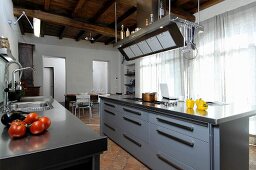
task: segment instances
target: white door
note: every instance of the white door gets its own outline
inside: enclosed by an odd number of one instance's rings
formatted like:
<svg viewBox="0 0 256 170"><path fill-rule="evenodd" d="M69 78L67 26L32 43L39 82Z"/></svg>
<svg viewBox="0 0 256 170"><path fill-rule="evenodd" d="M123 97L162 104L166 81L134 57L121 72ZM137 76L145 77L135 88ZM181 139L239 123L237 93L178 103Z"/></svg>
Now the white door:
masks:
<svg viewBox="0 0 256 170"><path fill-rule="evenodd" d="M52 96L54 99L54 71L53 67L44 67L44 71L43 76L44 74L43 85L44 95L47 96Z"/></svg>
<svg viewBox="0 0 256 170"><path fill-rule="evenodd" d="M103 93L107 93L109 92L108 87L108 62L106 61L93 61L93 90L97 92Z"/></svg>

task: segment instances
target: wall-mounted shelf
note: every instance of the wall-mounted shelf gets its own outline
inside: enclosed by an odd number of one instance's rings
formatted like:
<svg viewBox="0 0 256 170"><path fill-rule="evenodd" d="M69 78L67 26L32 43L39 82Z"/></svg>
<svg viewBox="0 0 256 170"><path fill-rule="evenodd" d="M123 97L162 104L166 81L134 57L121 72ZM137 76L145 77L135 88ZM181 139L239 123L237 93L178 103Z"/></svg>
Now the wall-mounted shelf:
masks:
<svg viewBox="0 0 256 170"><path fill-rule="evenodd" d="M125 65L124 70L124 83L123 81L124 87L124 92L123 92L124 94L133 95L135 94L135 64L127 64L129 65Z"/></svg>
<svg viewBox="0 0 256 170"><path fill-rule="evenodd" d="M135 84L125 84L125 86L134 87L135 87Z"/></svg>
<svg viewBox="0 0 256 170"><path fill-rule="evenodd" d="M128 72L130 73L126 73L125 76L131 76L129 77L135 76L135 72Z"/></svg>

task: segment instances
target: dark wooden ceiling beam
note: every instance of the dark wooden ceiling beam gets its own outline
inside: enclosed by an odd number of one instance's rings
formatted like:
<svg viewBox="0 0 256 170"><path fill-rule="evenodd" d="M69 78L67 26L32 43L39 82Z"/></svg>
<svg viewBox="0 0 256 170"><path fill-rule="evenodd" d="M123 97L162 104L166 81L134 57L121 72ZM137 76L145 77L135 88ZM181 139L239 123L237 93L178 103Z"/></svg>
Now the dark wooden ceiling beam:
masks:
<svg viewBox="0 0 256 170"><path fill-rule="evenodd" d="M77 15L78 11L80 11L84 5L86 1L87 0L78 0L78 1L74 10L72 14L72 17L75 17Z"/></svg>
<svg viewBox="0 0 256 170"><path fill-rule="evenodd" d="M30 17L34 17L42 20L43 21L53 23L59 25L67 26L72 27L83 30L86 30L107 36L111 37L115 37L115 30L110 28L93 24L86 23L82 22L76 21L71 18L66 17L49 13L38 10L31 10L23 8L15 8L13 9L15 17L16 16L18 16L24 11L25 11L27 16Z"/></svg>
<svg viewBox="0 0 256 170"><path fill-rule="evenodd" d="M205 2L201 4L200 5L200 11L210 7L224 1L225 0L210 0ZM196 13L198 10L197 6L196 8L194 8L191 10L189 11L192 13Z"/></svg>
<svg viewBox="0 0 256 170"><path fill-rule="evenodd" d="M120 23L135 12L137 11L137 7L134 6L132 7L125 12L124 14L117 18L117 26L120 26ZM94 37L94 41L92 43L96 42L98 39L102 37L103 36L99 34ZM113 22L112 23L108 25L108 27L113 28L115 27L115 21Z"/></svg>
<svg viewBox="0 0 256 170"><path fill-rule="evenodd" d="M174 5L178 7L183 5L191 1L192 0L178 0L174 3L176 4Z"/></svg>
<svg viewBox="0 0 256 170"><path fill-rule="evenodd" d="M47 11L49 10L50 6L50 4L51 0L44 0L44 10Z"/></svg>
<svg viewBox="0 0 256 170"><path fill-rule="evenodd" d="M107 0L96 13L93 17L89 19L89 22L94 22L92 23L96 22L99 17L111 6L112 6L112 4L116 1L114 0Z"/></svg>
<svg viewBox="0 0 256 170"><path fill-rule="evenodd" d="M42 37L44 37L45 33L45 29L46 25L45 27L46 23L43 21L41 21L40 35Z"/></svg>
<svg viewBox="0 0 256 170"><path fill-rule="evenodd" d="M114 42L116 40L114 39L116 38L112 37L110 38L104 42L105 45L109 45L109 44Z"/></svg>
<svg viewBox="0 0 256 170"><path fill-rule="evenodd" d="M62 39L66 28L66 26L63 26L60 31L59 35L59 39Z"/></svg>
<svg viewBox="0 0 256 170"><path fill-rule="evenodd" d="M25 35L25 32L22 20L21 20L17 23L19 23L19 27L22 35Z"/></svg>
<svg viewBox="0 0 256 170"><path fill-rule="evenodd" d="M76 39L76 41L78 41L84 36L85 32L86 31L82 30L77 34Z"/></svg>

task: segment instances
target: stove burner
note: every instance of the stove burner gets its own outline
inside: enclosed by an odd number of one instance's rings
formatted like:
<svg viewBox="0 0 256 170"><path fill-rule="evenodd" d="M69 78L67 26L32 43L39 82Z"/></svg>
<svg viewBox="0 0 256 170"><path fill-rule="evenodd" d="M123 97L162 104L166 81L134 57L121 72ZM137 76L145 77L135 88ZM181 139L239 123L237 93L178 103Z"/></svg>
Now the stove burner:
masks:
<svg viewBox="0 0 256 170"><path fill-rule="evenodd" d="M177 100L175 101L171 100L173 101L165 100L167 101L153 101L151 102L143 101L142 98L131 97L129 98L124 98L124 99L136 101L144 103L160 104L163 104L165 106L177 106Z"/></svg>

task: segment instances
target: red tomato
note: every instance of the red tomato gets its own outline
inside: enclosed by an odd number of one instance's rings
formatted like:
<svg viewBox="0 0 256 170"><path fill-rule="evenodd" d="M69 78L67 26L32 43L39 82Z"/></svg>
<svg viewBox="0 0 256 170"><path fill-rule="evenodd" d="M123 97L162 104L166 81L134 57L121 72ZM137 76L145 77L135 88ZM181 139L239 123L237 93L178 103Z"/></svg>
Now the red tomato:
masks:
<svg viewBox="0 0 256 170"><path fill-rule="evenodd" d="M40 121L44 123L45 129L45 130L49 128L51 124L51 121L48 117L44 116L45 117L40 117L39 120Z"/></svg>
<svg viewBox="0 0 256 170"><path fill-rule="evenodd" d="M23 124L19 124L13 123L8 130L8 133L11 138L18 138L24 136L26 132L26 126Z"/></svg>
<svg viewBox="0 0 256 170"><path fill-rule="evenodd" d="M30 132L33 134L38 134L42 133L45 129L44 123L40 121L36 121L32 123L30 127Z"/></svg>
<svg viewBox="0 0 256 170"><path fill-rule="evenodd" d="M10 125L16 124L17 125L22 124L26 126L26 123L24 121L17 119L15 120L13 120Z"/></svg>
<svg viewBox="0 0 256 170"><path fill-rule="evenodd" d="M26 117L24 121L25 122L28 124L30 124L38 120L39 119L39 115L36 113L32 112L30 113L26 116Z"/></svg>

